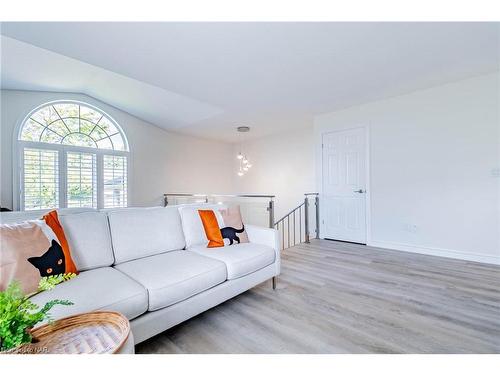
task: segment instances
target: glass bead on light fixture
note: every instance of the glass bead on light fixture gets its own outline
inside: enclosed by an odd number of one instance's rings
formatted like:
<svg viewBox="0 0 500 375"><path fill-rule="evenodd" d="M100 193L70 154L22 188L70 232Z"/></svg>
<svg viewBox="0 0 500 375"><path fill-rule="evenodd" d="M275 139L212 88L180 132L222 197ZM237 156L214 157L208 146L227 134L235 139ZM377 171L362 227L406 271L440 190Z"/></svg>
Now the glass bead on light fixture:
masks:
<svg viewBox="0 0 500 375"><path fill-rule="evenodd" d="M238 170L237 175L241 177L247 172L252 165L245 155L243 153L241 139L240 141L240 149L237 155L237 158L239 162L239 166ZM245 133L251 130L248 126L239 126L237 129L238 133L241 133L240 137Z"/></svg>

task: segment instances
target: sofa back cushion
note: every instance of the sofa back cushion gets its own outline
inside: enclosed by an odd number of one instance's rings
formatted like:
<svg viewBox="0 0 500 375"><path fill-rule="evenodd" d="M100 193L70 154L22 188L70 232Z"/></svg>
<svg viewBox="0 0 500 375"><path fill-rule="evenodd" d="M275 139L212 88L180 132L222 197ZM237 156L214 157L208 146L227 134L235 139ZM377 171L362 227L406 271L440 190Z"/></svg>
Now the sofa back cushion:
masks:
<svg viewBox="0 0 500 375"><path fill-rule="evenodd" d="M12 224L19 223L30 220L35 220L40 219L46 214L54 209L44 209L40 210L21 211L3 212L0 213L0 224ZM56 209L59 217L63 216L77 213L90 212L97 212L97 210L90 208L66 208L60 209Z"/></svg>
<svg viewBox="0 0 500 375"><path fill-rule="evenodd" d="M115 264L122 263L131 260L175 250L179 250L185 248L185 242L183 234L179 212L176 207L156 207L152 208L134 208L117 210L108 212L108 217L111 233L112 243L115 259Z"/></svg>
<svg viewBox="0 0 500 375"><path fill-rule="evenodd" d="M95 268L112 265L114 261L108 222L106 214L90 208L78 208L76 209L57 209L58 217L63 229L71 251L71 256L75 264L78 271L83 271ZM0 221L3 224L10 224L22 222L26 220L32 220L39 219L50 210L37 210L31 211L1 212Z"/></svg>
<svg viewBox="0 0 500 375"><path fill-rule="evenodd" d="M228 205L210 204L199 204L195 205L191 205L179 206L179 210L181 218L183 231L186 243L186 248L199 245L204 245L208 244L208 241L198 210L214 210L218 220L222 220L222 216L218 213L220 209L226 209Z"/></svg>
<svg viewBox="0 0 500 375"><path fill-rule="evenodd" d="M83 271L100 267L111 266L114 261L107 215L104 213L96 211L91 211L64 215L60 215L59 219L64 229L66 237L70 246L73 259L79 271Z"/></svg>

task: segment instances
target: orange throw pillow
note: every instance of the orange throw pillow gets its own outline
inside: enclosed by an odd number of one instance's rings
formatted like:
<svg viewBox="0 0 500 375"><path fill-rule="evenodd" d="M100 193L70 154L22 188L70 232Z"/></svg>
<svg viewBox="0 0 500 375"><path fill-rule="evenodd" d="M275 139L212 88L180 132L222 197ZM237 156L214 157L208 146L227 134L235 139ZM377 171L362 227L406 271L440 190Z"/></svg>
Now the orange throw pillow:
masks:
<svg viewBox="0 0 500 375"><path fill-rule="evenodd" d="M207 248L224 247L224 242L222 236L217 219L213 210L198 210L207 238L209 241Z"/></svg>
<svg viewBox="0 0 500 375"><path fill-rule="evenodd" d="M78 271L71 256L70 248L68 243L62 226L59 221L57 211L54 210L43 216L43 218L47 225L52 229L56 236L60 245L61 245L64 254L65 262L65 273L73 273L78 274Z"/></svg>

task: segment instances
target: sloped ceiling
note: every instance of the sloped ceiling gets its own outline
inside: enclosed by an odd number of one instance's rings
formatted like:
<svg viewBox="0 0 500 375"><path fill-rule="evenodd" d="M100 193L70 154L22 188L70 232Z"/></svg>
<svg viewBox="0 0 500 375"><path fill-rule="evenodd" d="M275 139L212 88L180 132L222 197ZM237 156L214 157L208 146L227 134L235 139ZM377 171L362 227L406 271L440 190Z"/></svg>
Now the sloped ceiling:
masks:
<svg viewBox="0 0 500 375"><path fill-rule="evenodd" d="M81 92L106 102L165 129L188 134L228 141L237 141L236 125L252 126L250 138L310 125L314 115L498 70L499 43L498 24L492 23L50 23L2 23L1 88L52 91Z"/></svg>

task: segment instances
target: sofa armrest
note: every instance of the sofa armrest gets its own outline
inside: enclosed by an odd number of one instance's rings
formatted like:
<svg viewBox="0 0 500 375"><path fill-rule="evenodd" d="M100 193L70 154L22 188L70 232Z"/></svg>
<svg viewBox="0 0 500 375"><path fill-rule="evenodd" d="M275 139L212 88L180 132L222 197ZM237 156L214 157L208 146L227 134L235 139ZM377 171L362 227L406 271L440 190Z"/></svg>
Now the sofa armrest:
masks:
<svg viewBox="0 0 500 375"><path fill-rule="evenodd" d="M274 249L275 253L276 276L280 274L280 266L281 262L280 251L280 239L279 232L275 229L257 226L251 225L245 225L245 229L249 240L252 243L268 246Z"/></svg>
<svg viewBox="0 0 500 375"><path fill-rule="evenodd" d="M250 242L253 243L264 245L271 247L276 250L280 250L280 244L278 231L275 229L251 225L245 225L245 229L247 233Z"/></svg>

